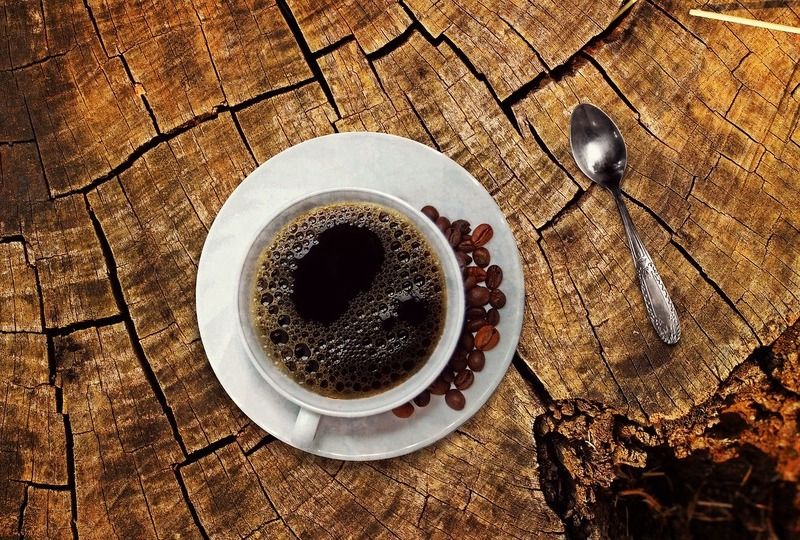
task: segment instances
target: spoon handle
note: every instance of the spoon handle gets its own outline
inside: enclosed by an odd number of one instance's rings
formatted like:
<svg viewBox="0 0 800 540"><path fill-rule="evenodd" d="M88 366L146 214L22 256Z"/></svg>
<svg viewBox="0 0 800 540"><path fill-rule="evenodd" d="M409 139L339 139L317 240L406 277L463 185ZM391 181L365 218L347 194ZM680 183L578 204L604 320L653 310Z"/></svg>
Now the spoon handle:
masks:
<svg viewBox="0 0 800 540"><path fill-rule="evenodd" d="M666 343L671 345L677 343L681 335L680 325L674 305L648 251L641 240L630 216L620 193L613 193L627 234L629 244L648 315L655 330L661 339Z"/></svg>

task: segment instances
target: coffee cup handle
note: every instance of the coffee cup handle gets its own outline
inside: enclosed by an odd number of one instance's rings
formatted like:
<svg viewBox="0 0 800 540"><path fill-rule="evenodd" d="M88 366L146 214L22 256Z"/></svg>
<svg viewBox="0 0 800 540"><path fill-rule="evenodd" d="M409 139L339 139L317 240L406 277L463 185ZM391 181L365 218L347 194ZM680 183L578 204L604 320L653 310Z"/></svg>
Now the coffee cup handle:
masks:
<svg viewBox="0 0 800 540"><path fill-rule="evenodd" d="M292 435L292 441L297 447L304 448L310 446L315 436L320 419L320 415L301 407L296 418Z"/></svg>

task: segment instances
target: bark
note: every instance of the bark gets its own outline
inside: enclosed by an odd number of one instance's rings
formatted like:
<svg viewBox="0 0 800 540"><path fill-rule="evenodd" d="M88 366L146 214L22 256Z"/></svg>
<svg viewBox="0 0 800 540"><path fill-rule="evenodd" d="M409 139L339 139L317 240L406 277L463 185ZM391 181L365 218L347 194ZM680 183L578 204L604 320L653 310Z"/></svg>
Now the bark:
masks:
<svg viewBox="0 0 800 540"><path fill-rule="evenodd" d="M800 213L798 209L800 44L793 36L688 17L686 0L640 1L623 19L611 22L621 2L421 0L123 2L125 1L7 2L0 30L0 425L0 536L197 537L539 537L797 535L798 531L798 342L800 306ZM305 456L250 423L219 387L202 350L194 313L194 279L204 237L225 199L251 170L285 148L315 136L358 129L400 134L436 148L463 165L495 196L518 240L527 278L526 316L517 358L497 394L473 420L442 442L409 456L376 463L343 463ZM677 348L664 346L650 328L612 199L579 173L568 151L569 110L586 100L605 108L620 125L629 148L629 173L623 184L632 214L682 317L683 337ZM728 4L731 13L791 24L800 22L796 7Z"/></svg>

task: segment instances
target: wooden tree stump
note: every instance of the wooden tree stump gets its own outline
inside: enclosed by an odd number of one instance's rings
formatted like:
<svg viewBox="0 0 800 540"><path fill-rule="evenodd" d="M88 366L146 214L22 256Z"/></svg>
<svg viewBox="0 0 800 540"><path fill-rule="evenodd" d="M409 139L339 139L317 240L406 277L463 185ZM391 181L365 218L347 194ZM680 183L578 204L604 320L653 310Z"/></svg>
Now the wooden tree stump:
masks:
<svg viewBox="0 0 800 540"><path fill-rule="evenodd" d="M620 0L558 2L442 0L209 2L7 1L0 22L0 383L0 537L378 537L531 538L646 534L660 527L676 536L718 536L744 531L800 536L800 447L797 443L800 291L800 42L794 36L688 17L692 2L643 0L616 22ZM493 194L509 220L523 256L527 287L525 322L516 360L497 393L478 415L447 439L410 456L373 463L342 463L298 453L253 425L224 394L205 359L194 314L194 279L205 234L229 193L259 164L293 144L322 134L359 130L395 133L434 147L462 164ZM624 185L632 213L680 312L684 336L677 347L663 346L649 324L611 197L580 174L569 154L567 130L571 108L586 100L611 112L628 142L630 166ZM798 25L800 15L789 4L725 4L733 14Z"/></svg>

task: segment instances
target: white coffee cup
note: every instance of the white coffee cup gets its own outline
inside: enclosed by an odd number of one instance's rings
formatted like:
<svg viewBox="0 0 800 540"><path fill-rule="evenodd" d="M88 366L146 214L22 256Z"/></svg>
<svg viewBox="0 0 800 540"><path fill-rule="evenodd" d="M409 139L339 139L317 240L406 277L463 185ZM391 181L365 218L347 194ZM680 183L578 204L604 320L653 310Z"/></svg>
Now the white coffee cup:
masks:
<svg viewBox="0 0 800 540"><path fill-rule="evenodd" d="M461 273L453 251L444 236L431 220L405 202L395 197L378 191L356 188L341 188L312 193L290 204L263 225L253 240L241 267L237 299L240 332L251 362L264 379L281 395L299 406L291 442L301 448L308 448L314 440L320 416L355 417L370 416L388 411L413 399L429 386L443 370L456 346L462 329L465 306L465 298ZM375 203L402 213L427 240L442 268L445 280L444 290L445 320L443 331L430 356L420 369L403 382L381 393L361 398L337 399L318 394L299 384L283 371L275 359L270 358L259 340L254 322L251 301L260 255L280 229L300 215L314 208L339 202L362 202Z"/></svg>

